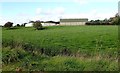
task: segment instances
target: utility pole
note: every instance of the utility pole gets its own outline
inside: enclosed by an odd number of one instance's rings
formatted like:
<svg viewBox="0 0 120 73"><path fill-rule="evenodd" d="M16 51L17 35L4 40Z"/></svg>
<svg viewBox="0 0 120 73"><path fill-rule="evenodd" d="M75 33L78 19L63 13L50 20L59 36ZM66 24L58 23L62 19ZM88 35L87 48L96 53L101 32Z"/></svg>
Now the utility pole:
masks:
<svg viewBox="0 0 120 73"><path fill-rule="evenodd" d="M118 14L120 17L120 0L118 3Z"/></svg>

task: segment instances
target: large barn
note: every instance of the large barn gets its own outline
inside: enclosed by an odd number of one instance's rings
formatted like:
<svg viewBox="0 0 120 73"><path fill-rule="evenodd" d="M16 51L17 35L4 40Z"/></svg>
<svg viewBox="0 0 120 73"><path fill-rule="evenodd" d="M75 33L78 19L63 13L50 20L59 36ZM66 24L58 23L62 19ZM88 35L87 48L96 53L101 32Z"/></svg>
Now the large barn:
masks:
<svg viewBox="0 0 120 73"><path fill-rule="evenodd" d="M88 22L88 19L86 18L81 18L77 19L60 19L60 25L85 25L86 22Z"/></svg>

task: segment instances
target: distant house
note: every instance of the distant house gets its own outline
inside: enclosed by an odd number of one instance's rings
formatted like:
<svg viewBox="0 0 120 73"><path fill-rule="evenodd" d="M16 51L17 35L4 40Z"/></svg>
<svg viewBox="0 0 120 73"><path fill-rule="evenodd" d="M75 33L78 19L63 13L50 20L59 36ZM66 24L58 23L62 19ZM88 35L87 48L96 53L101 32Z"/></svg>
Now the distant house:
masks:
<svg viewBox="0 0 120 73"><path fill-rule="evenodd" d="M28 23L24 26L27 27L32 27L33 25L33 23Z"/></svg>
<svg viewBox="0 0 120 73"><path fill-rule="evenodd" d="M42 25L45 26L54 26L59 25L59 22L51 21L45 21L47 22L42 22Z"/></svg>
<svg viewBox="0 0 120 73"><path fill-rule="evenodd" d="M43 27L44 26L54 26L59 25L59 22L51 21L46 21L46 22L44 21L40 21ZM27 27L32 27L34 22L35 21L32 21L28 23L24 26Z"/></svg>
<svg viewBox="0 0 120 73"><path fill-rule="evenodd" d="M81 18L79 19L60 19L60 25L85 25L86 23L87 21L88 23L88 19L86 18Z"/></svg>

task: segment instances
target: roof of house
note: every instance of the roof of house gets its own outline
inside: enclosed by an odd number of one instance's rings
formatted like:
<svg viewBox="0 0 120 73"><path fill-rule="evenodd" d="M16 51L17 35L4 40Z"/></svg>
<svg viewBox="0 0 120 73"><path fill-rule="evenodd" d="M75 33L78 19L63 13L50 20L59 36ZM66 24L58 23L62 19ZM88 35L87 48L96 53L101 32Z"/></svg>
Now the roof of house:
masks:
<svg viewBox="0 0 120 73"><path fill-rule="evenodd" d="M86 18L82 18L78 19L60 19L60 22L87 22L89 20Z"/></svg>
<svg viewBox="0 0 120 73"><path fill-rule="evenodd" d="M55 21L45 21L47 22L43 22L46 23L55 23Z"/></svg>

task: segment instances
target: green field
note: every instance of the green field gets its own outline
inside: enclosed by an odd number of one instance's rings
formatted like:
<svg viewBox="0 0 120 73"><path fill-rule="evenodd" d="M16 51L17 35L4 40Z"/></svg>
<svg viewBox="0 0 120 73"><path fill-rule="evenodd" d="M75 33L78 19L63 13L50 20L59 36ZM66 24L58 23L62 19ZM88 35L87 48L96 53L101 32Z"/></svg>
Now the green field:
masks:
<svg viewBox="0 0 120 73"><path fill-rule="evenodd" d="M3 71L13 71L17 68L21 69L25 71L33 70L48 71L113 71L118 70L117 56L118 36L118 26L48 26L50 27L45 27L45 29L43 30L35 30L35 28L20 28L12 29L8 30L4 28L2 30L2 42L3 50L2 48L3 54Z"/></svg>

